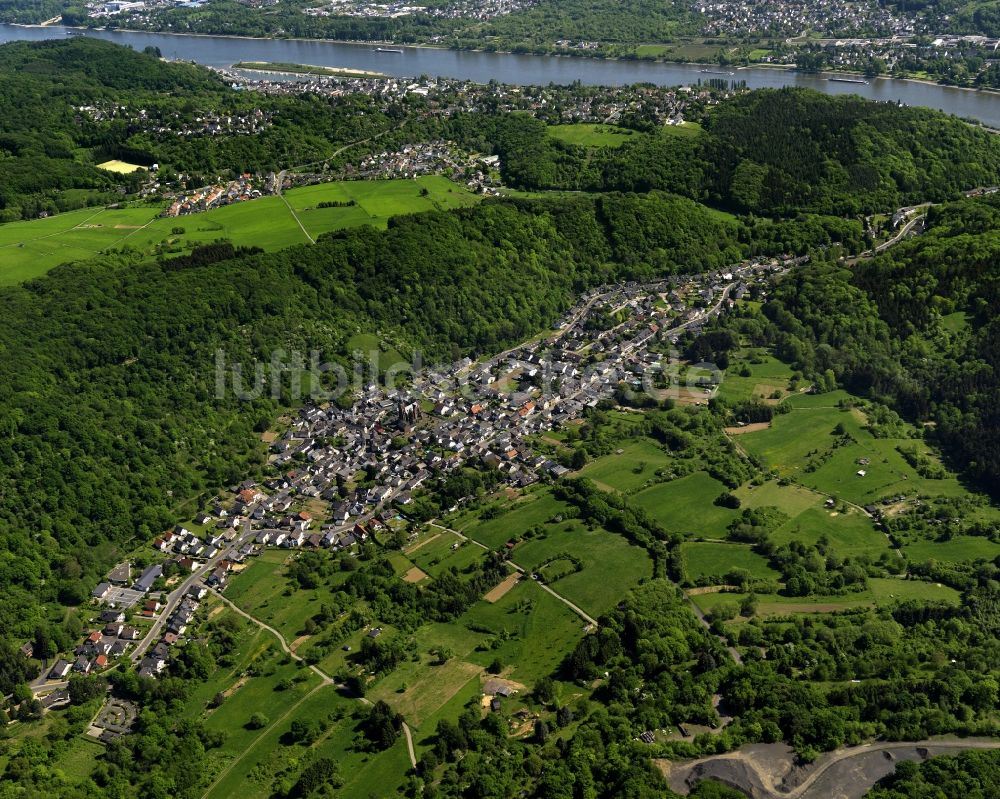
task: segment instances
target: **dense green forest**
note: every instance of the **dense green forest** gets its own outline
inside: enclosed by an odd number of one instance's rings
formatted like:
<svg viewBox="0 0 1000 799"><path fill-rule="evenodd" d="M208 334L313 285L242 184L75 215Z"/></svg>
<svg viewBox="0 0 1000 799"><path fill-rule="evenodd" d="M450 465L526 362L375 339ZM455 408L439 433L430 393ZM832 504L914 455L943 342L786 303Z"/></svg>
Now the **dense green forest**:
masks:
<svg viewBox="0 0 1000 799"><path fill-rule="evenodd" d="M985 799L1000 793L1000 756L995 752L967 752L956 756L937 757L923 763L900 762L892 775L884 779L866 795L866 799L963 799Z"/></svg>
<svg viewBox="0 0 1000 799"><path fill-rule="evenodd" d="M995 344L1000 320L997 267L1000 244L996 231L1000 220L1000 205L995 199L966 201L930 210L927 233L873 260L861 263L851 271L836 267L798 272L782 283L764 312L775 325L779 352L814 375L830 369L852 390L879 398L914 420L933 422L927 434L970 476L995 491L1000 467L1000 410L996 402L1000 362Z"/></svg>
<svg viewBox="0 0 1000 799"><path fill-rule="evenodd" d="M757 90L734 98L706 111L700 120L705 130L701 136L679 136L669 130L625 142L621 147L593 153L546 136L544 126L530 119L499 121L495 139L509 184L525 188L642 191L660 188L741 211L781 216L809 212L846 216L956 197L962 189L995 185L1000 179L1000 144L995 137L958 120L923 108L898 108L893 104L868 102L856 97L829 97L808 89Z"/></svg>

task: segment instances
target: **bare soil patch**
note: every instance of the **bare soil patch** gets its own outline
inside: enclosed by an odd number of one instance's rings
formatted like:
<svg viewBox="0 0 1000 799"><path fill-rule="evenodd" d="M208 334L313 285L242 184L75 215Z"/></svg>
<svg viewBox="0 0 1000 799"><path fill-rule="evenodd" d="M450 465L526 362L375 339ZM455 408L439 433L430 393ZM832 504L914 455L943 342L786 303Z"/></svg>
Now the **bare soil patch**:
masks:
<svg viewBox="0 0 1000 799"><path fill-rule="evenodd" d="M272 430L268 430L261 434L261 439L264 443L271 444L277 439L278 435L277 431Z"/></svg>
<svg viewBox="0 0 1000 799"><path fill-rule="evenodd" d="M403 581L409 583L417 583L429 576L417 566L412 566L403 576Z"/></svg>
<svg viewBox="0 0 1000 799"><path fill-rule="evenodd" d="M309 635L302 635L297 638L291 643L289 647L292 652L296 652L296 650L312 636Z"/></svg>
<svg viewBox="0 0 1000 799"><path fill-rule="evenodd" d="M710 586L702 586L689 589L686 592L688 596L693 596L716 593L720 593L728 589L735 590L736 586L720 585L714 585Z"/></svg>
<svg viewBox="0 0 1000 799"><path fill-rule="evenodd" d="M223 696L227 699L231 697L231 696L248 682L250 678L247 676L242 676L230 687L223 692Z"/></svg>
<svg viewBox="0 0 1000 799"><path fill-rule="evenodd" d="M483 596L484 600L491 603L495 603L498 601L517 585L521 578L521 574L516 572L511 574L500 583Z"/></svg>
<svg viewBox="0 0 1000 799"><path fill-rule="evenodd" d="M760 422L745 425L743 426L734 426L724 428L725 433L729 435L740 435L765 430L770 428L771 424L770 422Z"/></svg>

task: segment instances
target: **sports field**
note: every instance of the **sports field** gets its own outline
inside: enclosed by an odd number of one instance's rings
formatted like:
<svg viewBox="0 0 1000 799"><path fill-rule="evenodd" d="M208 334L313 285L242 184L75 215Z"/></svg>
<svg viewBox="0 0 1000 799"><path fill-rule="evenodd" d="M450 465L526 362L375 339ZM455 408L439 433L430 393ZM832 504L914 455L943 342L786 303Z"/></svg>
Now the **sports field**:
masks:
<svg viewBox="0 0 1000 799"><path fill-rule="evenodd" d="M178 218L159 218L162 206L140 205L114 209L88 208L36 220L0 225L0 285L11 285L43 274L59 264L92 258L103 252L129 247L147 254L183 254L198 245L226 238L239 246L257 246L270 251L306 242L330 231L366 224L384 228L391 216L439 209L444 210L474 204L479 198L461 186L439 176L425 176L414 180L348 181L319 184L286 191L283 198L270 196ZM320 202L355 202L347 207L319 208Z"/></svg>

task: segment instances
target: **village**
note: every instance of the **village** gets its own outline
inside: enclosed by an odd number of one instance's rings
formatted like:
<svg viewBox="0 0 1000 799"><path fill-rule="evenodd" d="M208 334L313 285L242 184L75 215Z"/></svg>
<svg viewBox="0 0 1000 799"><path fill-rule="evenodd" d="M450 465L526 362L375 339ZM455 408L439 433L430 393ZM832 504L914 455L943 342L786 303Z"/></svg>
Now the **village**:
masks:
<svg viewBox="0 0 1000 799"><path fill-rule="evenodd" d="M442 175L478 194L487 195L498 195L502 186L498 171L499 157L494 155L486 156L465 152L453 142L439 140L408 145L396 151L385 151L366 156L357 164L347 164L339 176L344 179L388 179L413 178L423 175Z"/></svg>
<svg viewBox="0 0 1000 799"><path fill-rule="evenodd" d="M422 97L426 99L427 110L437 116L449 117L462 113L482 112L487 109L497 113L525 112L550 124L569 123L617 123L630 114L641 112L648 115L653 124L679 124L685 120L685 111L693 105L714 104L727 94L705 86L666 88L649 85L617 87L563 86L526 87L497 83L483 84L447 78L349 77L302 75L290 80L261 78L241 70L217 69L233 86L270 95L298 95L304 92L326 97L347 97L361 94L378 99L382 112L405 98Z"/></svg>
<svg viewBox="0 0 1000 799"><path fill-rule="evenodd" d="M391 18L419 15L452 19L464 19L485 21L534 6L538 0L458 0L447 5L435 6L412 5L404 2L375 3L362 0L332 0L324 5L304 9L303 13L312 16L329 16L334 15L360 17Z"/></svg>
<svg viewBox="0 0 1000 799"><path fill-rule="evenodd" d="M766 278L804 261L791 259L747 262L717 273L673 277L648 284L632 283L589 291L564 317L553 334L480 361L466 358L439 369L411 370L406 381L388 379L380 386L378 368L359 386L352 406L309 403L270 436L269 477L245 480L223 492L191 520L160 535L141 552L116 566L92 592L96 620L70 656L60 657L32 686L47 708L69 701L65 688L69 675L98 673L123 660L137 667L140 677L156 678L168 668L172 648L182 641L207 593L224 591L229 577L266 548L356 551L382 531L407 531L407 509L439 479L466 465L496 469L509 487L524 487L568 474L571 469L534 451L539 435L569 424L625 386L639 391L665 385L674 347L684 332L697 333L710 318L726 311L751 291L760 296ZM710 376L671 392L676 401L699 406L711 398L719 378Z"/></svg>
<svg viewBox="0 0 1000 799"><path fill-rule="evenodd" d="M694 8L708 18L702 33L711 36L777 35L798 35L805 31L815 31L830 35L859 35L863 33L879 35L912 34L918 31L918 20L913 16L901 15L876 2L852 2L848 0L824 0L820 2L805 0L771 0L767 2L720 2L698 2Z"/></svg>

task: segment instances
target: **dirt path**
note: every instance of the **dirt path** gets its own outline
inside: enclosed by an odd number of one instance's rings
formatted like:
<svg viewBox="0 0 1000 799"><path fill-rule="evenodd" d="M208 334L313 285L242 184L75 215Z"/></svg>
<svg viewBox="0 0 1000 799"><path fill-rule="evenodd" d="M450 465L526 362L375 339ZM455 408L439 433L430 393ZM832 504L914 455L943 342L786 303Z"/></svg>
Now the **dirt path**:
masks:
<svg viewBox="0 0 1000 799"><path fill-rule="evenodd" d="M279 631L244 611L226 597L214 589L210 590L236 613L270 633L277 638L282 650L298 662L304 662L303 658L296 653ZM309 665L308 668L320 677L325 685L335 685L336 681L330 676L314 665Z"/></svg>
<svg viewBox="0 0 1000 799"><path fill-rule="evenodd" d="M771 422L759 422L740 426L727 427L723 429L727 435L736 436L760 431L770 429Z"/></svg>
<svg viewBox="0 0 1000 799"><path fill-rule="evenodd" d="M515 572L510 575L500 583L483 596L483 600L490 603L496 603L519 583L522 576L521 572Z"/></svg>
<svg viewBox="0 0 1000 799"><path fill-rule="evenodd" d="M537 580L537 585L564 604L572 610L583 620L596 628L598 624L597 620L592 617L576 605L542 582ZM487 546L455 530L443 526L431 520L428 525L438 529L452 533L464 540L474 544L485 550L490 551ZM517 571L522 574L528 574L525 569L512 560L507 559L507 563Z"/></svg>
<svg viewBox="0 0 1000 799"><path fill-rule="evenodd" d="M305 660L295 652L293 647L290 647L282 634L274 628L244 611L216 590L210 590L235 612L275 636L278 640L282 650L301 664ZM308 668L320 677L322 681L317 687L298 702L281 718L279 722L285 718L309 696L317 690L326 686L333 686L339 689L345 689L343 685L336 682L333 678L314 665L308 665ZM217 778L203 795L205 799L218 782L244 757L263 736L261 735ZM410 731L408 725L404 722L401 726L407 741L408 753L411 766L415 768L417 764ZM363 697L358 700L365 704L371 703ZM294 643L300 642L301 638Z"/></svg>
<svg viewBox="0 0 1000 799"><path fill-rule="evenodd" d="M715 635L711 630L711 625L706 619L705 615L688 594L684 594L694 614L699 621L711 635ZM742 664L742 659L740 654L736 648L728 645L728 641L723 636L715 636L726 648L729 653L737 664Z"/></svg>
<svg viewBox="0 0 1000 799"><path fill-rule="evenodd" d="M440 537L440 533L432 536L418 543L408 550L404 550L404 554L409 555L417 551L422 547L426 545Z"/></svg>
<svg viewBox="0 0 1000 799"><path fill-rule="evenodd" d="M417 764L413 742L411 732L409 726L404 723L402 727L407 747L409 759L411 763L411 766L415 768Z"/></svg>
<svg viewBox="0 0 1000 799"><path fill-rule="evenodd" d="M206 799L221 781L231 772L233 768L245 758L259 743L265 736L265 732L258 736L219 774L202 795L202 799ZM270 725L272 729L280 724L287 718L304 702L315 693L325 686L325 683L320 683L302 697L286 711L283 715Z"/></svg>

